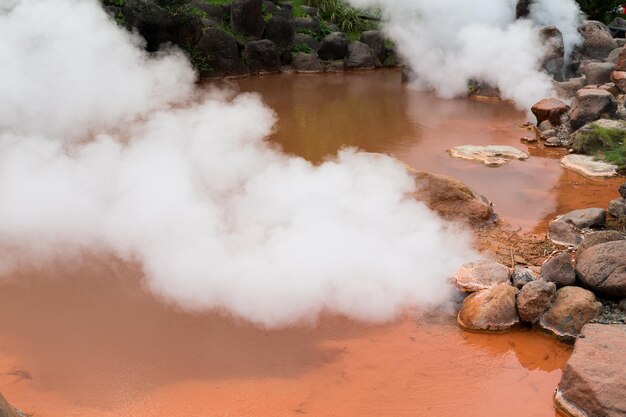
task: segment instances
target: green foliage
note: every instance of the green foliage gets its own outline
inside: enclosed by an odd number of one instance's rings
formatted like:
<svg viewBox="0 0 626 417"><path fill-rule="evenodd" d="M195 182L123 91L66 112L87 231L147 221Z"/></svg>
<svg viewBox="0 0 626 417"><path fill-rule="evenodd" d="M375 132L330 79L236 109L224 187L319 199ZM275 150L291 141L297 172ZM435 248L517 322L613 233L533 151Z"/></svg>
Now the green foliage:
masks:
<svg viewBox="0 0 626 417"><path fill-rule="evenodd" d="M266 6L265 4L262 5L263 20L267 23L272 17L273 16Z"/></svg>
<svg viewBox="0 0 626 417"><path fill-rule="evenodd" d="M626 130L617 128L607 128L592 124L589 130L580 132L576 135L573 147L576 151L596 156L616 165L622 169L626 168Z"/></svg>
<svg viewBox="0 0 626 417"><path fill-rule="evenodd" d="M244 35L236 32L230 27L230 25L225 24L221 24L219 27L220 29L233 37L241 43L243 44L247 43L249 39Z"/></svg>
<svg viewBox="0 0 626 417"><path fill-rule="evenodd" d="M222 5L231 4L232 2L232 0L204 0L204 3L211 5Z"/></svg>
<svg viewBox="0 0 626 417"><path fill-rule="evenodd" d="M305 15L300 6L302 5L302 0L294 0L292 1L293 9L293 16L294 18L301 17L305 17Z"/></svg>
<svg viewBox="0 0 626 417"><path fill-rule="evenodd" d="M125 0L103 0L103 4L106 6L116 6L121 7L125 5Z"/></svg>
<svg viewBox="0 0 626 417"><path fill-rule="evenodd" d="M196 6L192 5L187 5L185 8L186 12L191 15L194 16L201 18L207 18L207 13Z"/></svg>
<svg viewBox="0 0 626 417"><path fill-rule="evenodd" d="M365 30L371 29L378 26L371 21L379 18L380 11L376 9L369 9L365 10L352 8L345 0L308 0L309 5L317 8L322 19L337 24L341 30L348 33L353 32L361 32Z"/></svg>
<svg viewBox="0 0 626 417"><path fill-rule="evenodd" d="M621 0L577 0L578 3L581 9L589 19L601 21L605 23L608 23L617 16L616 9L624 2Z"/></svg>
<svg viewBox="0 0 626 417"><path fill-rule="evenodd" d="M186 47L185 51L189 58L193 66L201 73L210 73L214 71L211 65L211 56L203 53L195 47Z"/></svg>
<svg viewBox="0 0 626 417"><path fill-rule="evenodd" d="M293 46L292 51L294 53L313 53L314 51L312 48L305 44L301 43L298 43Z"/></svg>

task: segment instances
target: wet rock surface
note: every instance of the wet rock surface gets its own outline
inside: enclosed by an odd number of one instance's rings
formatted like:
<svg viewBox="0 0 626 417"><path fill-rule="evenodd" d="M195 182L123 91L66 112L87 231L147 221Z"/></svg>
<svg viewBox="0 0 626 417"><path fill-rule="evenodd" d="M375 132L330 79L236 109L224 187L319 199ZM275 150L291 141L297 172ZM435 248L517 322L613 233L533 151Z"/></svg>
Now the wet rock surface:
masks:
<svg viewBox="0 0 626 417"><path fill-rule="evenodd" d="M602 306L592 292L579 287L571 286L560 288L557 292L556 298L552 305L541 317L539 323L541 328L553 334L562 340L571 342L577 337L584 325L601 314Z"/></svg>
<svg viewBox="0 0 626 417"><path fill-rule="evenodd" d="M453 274L452 279L453 284L463 291L472 292L490 288L503 283L510 284L510 271L507 267L497 262L489 260L477 260L479 261L470 262L463 265Z"/></svg>
<svg viewBox="0 0 626 417"><path fill-rule="evenodd" d="M517 289L508 284L501 284L494 287L476 292L469 295L464 301L457 317L457 322L462 329L474 331L502 331L510 329L519 323L519 318L516 305L516 297Z"/></svg>
<svg viewBox="0 0 626 417"><path fill-rule="evenodd" d="M562 377L555 395L555 403L560 410L574 417L622 417L626 415L626 366L624 366L626 355L626 325L615 325L587 324L583 329L581 338L576 341L575 347L572 355L564 367Z"/></svg>
<svg viewBox="0 0 626 417"><path fill-rule="evenodd" d="M626 217L626 199L622 198L618 198L611 201L608 206L608 213L617 218L621 218Z"/></svg>
<svg viewBox="0 0 626 417"><path fill-rule="evenodd" d="M304 53L296 53L293 57L292 65L297 72L308 73L318 73L323 71L323 68L317 54L312 53L308 54Z"/></svg>
<svg viewBox="0 0 626 417"><path fill-rule="evenodd" d="M263 19L262 0L233 0L231 5L230 24L233 31L249 36L252 36L258 38L262 35L265 27L265 23Z"/></svg>
<svg viewBox="0 0 626 417"><path fill-rule="evenodd" d="M413 174L416 184L416 191L413 195L417 199L425 202L428 207L440 214L443 218L451 220L457 220L474 224L483 224L492 220L494 215L493 209L492 205L487 198L476 193L463 183L455 178L443 175L438 175L420 171L414 171Z"/></svg>
<svg viewBox="0 0 626 417"><path fill-rule="evenodd" d="M596 245L584 251L578 258L576 262L576 274L581 283L592 290L604 294L624 298L626 297L626 241L620 240Z"/></svg>
<svg viewBox="0 0 626 417"><path fill-rule="evenodd" d="M595 159L595 157L589 155L571 154L563 157L560 162L563 167L579 173L588 177L595 177L602 178L617 176L617 166L606 162Z"/></svg>
<svg viewBox="0 0 626 417"><path fill-rule="evenodd" d="M541 278L546 281L553 283L559 288L575 284L576 278L576 273L572 264L570 253L564 252L550 259L543 264L541 268Z"/></svg>
<svg viewBox="0 0 626 417"><path fill-rule="evenodd" d="M335 60L344 59L348 53L349 42L344 33L335 32L328 35L320 42L320 46L318 52L320 59L327 60Z"/></svg>
<svg viewBox="0 0 626 417"><path fill-rule="evenodd" d="M276 72L280 71L281 66L281 62L279 50L273 42L267 39L262 39L264 40L253 41L246 44L244 52L244 57L249 68L252 73L261 73Z"/></svg>
<svg viewBox="0 0 626 417"><path fill-rule="evenodd" d="M237 41L230 35L218 29L207 28L204 33L198 44L198 49L209 57L209 61L211 66L211 75L216 77L233 75L244 75L249 73L248 69L241 58Z"/></svg>
<svg viewBox="0 0 626 417"><path fill-rule="evenodd" d="M381 66L385 59L386 52L385 47L385 37L382 31L378 30L370 30L362 33L360 38L360 42L366 44L371 50L373 56L376 61L376 66Z"/></svg>
<svg viewBox="0 0 626 417"><path fill-rule="evenodd" d="M469 160L475 160L492 167L501 166L513 159L522 160L530 158L528 154L516 148L510 146L494 145L479 146L471 145L461 145L448 150L448 152L452 157Z"/></svg>
<svg viewBox="0 0 626 417"><path fill-rule="evenodd" d="M530 323L537 323L546 310L550 307L556 296L557 287L554 283L541 280L535 280L524 285L517 297L517 305L520 318L522 321Z"/></svg>

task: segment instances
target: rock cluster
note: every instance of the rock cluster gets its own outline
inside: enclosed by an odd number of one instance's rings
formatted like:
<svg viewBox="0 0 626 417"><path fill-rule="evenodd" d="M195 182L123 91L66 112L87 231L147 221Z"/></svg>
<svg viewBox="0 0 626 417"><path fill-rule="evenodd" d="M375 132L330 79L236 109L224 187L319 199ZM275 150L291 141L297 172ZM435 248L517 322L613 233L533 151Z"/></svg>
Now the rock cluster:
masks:
<svg viewBox="0 0 626 417"><path fill-rule="evenodd" d="M302 5L296 11L292 2L273 0L232 0L231 4L214 5L201 0L177 0L169 3L157 0L126 0L122 6L106 6L107 11L120 23L124 24L129 30L136 30L146 39L148 51L157 51L162 44L171 43L186 51L202 77L223 77L278 72L282 71L313 72L354 70L396 65L395 53L382 32L378 30L364 31L358 41L350 41L347 34L339 31L336 25L321 20L316 8Z"/></svg>

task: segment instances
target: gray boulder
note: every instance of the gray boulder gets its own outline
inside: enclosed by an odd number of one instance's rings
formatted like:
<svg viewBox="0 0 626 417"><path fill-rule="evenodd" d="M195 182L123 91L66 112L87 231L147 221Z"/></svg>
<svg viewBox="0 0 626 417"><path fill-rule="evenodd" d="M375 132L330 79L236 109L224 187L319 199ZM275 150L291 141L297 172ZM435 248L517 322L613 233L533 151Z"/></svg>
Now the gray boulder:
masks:
<svg viewBox="0 0 626 417"><path fill-rule="evenodd" d="M585 78L581 76L582 77L572 78L566 81L558 82L553 80L553 85L558 94L559 97L567 98L574 97L577 91L584 87L586 82Z"/></svg>
<svg viewBox="0 0 626 417"><path fill-rule="evenodd" d="M612 63L616 65L618 64L618 62L622 49L623 48L619 47L611 51L611 52L608 57L607 56L606 62Z"/></svg>
<svg viewBox="0 0 626 417"><path fill-rule="evenodd" d="M521 289L524 285L537 279L534 273L528 268L523 267L519 266L516 266L513 271L511 275L511 282L516 288Z"/></svg>
<svg viewBox="0 0 626 417"><path fill-rule="evenodd" d="M626 239L626 235L621 232L613 230L603 230L595 232L586 234L582 242L578 247L576 252L578 257L583 252L588 249L599 244Z"/></svg>
<svg viewBox="0 0 626 417"><path fill-rule="evenodd" d="M216 77L245 75L249 73L248 69L241 58L237 42L233 37L221 30L213 28L207 28L197 45L198 50L209 58L209 62L211 67L211 72L206 74L201 74L204 76L212 76Z"/></svg>
<svg viewBox="0 0 626 417"><path fill-rule="evenodd" d="M288 20L281 16L272 16L267 23L264 32L264 38L270 40L278 47L280 51L289 51L293 47L296 34L295 28L293 26Z"/></svg>
<svg viewBox="0 0 626 417"><path fill-rule="evenodd" d="M371 31L366 31L361 34L360 41L361 42L369 46L373 56L376 61L377 66L381 66L385 59L385 37L382 31L378 30L369 30Z"/></svg>
<svg viewBox="0 0 626 417"><path fill-rule="evenodd" d="M305 15L312 17L317 17L318 15L318 9L314 7L302 5L301 4L300 9Z"/></svg>
<svg viewBox="0 0 626 417"><path fill-rule="evenodd" d="M283 17L287 19L292 19L293 17L293 6L291 3L287 2L282 2L284 3L279 3L277 6L277 10L275 14L276 15Z"/></svg>
<svg viewBox="0 0 626 417"><path fill-rule="evenodd" d="M564 43L562 34L560 30L554 26L545 26L540 29L539 33L543 44L545 48L545 52L541 64L543 69L557 81L563 81L564 75L565 60Z"/></svg>
<svg viewBox="0 0 626 417"><path fill-rule="evenodd" d="M608 213L617 218L622 218L626 217L626 200L623 198L618 198L611 201L608 206Z"/></svg>
<svg viewBox="0 0 626 417"><path fill-rule="evenodd" d="M265 27L265 23L263 19L262 0L233 0L231 7L230 24L232 30L243 35L259 38L262 36Z"/></svg>
<svg viewBox="0 0 626 417"><path fill-rule="evenodd" d="M307 34L301 33L297 33L295 36L294 41L294 45L304 45L308 46L311 50L316 51L318 51L320 46L319 42L314 38L311 36Z"/></svg>
<svg viewBox="0 0 626 417"><path fill-rule="evenodd" d="M293 55L292 65L297 72L304 73L311 73L322 72L323 68L317 54L313 53L297 53Z"/></svg>
<svg viewBox="0 0 626 417"><path fill-rule="evenodd" d="M536 280L526 284L520 291L517 297L517 304L519 316L522 321L530 323L537 323L542 315L549 308L556 297L556 293L557 289L555 284L551 282L547 282L543 280Z"/></svg>
<svg viewBox="0 0 626 417"><path fill-rule="evenodd" d="M371 69L375 68L375 61L369 46L361 42L356 41L351 43L348 48L347 56L345 59L345 69Z"/></svg>
<svg viewBox="0 0 626 417"><path fill-rule="evenodd" d="M183 47L193 45L199 40L202 35L203 22L201 18L191 13L188 13L183 10L179 13L162 6L156 2L147 2L144 0L126 0L123 9L124 18L128 26L136 29L146 41L146 49L151 52L158 50L161 44L168 43L172 43Z"/></svg>
<svg viewBox="0 0 626 417"><path fill-rule="evenodd" d="M614 296L622 298L626 297L626 241L620 240L596 245L584 251L578 258L576 262L576 274L581 283L594 291L611 296Z"/></svg>
<svg viewBox="0 0 626 417"><path fill-rule="evenodd" d="M608 62L589 62L582 67L582 72L586 79L588 84L595 85L599 85L611 82L611 75L615 68L615 64Z"/></svg>
<svg viewBox="0 0 626 417"><path fill-rule="evenodd" d="M617 45L611 34L611 33L607 26L600 22L588 20L583 23L578 29L583 39L583 42L579 49L579 52L581 59L597 59L604 60Z"/></svg>
<svg viewBox="0 0 626 417"><path fill-rule="evenodd" d="M320 44L318 52L320 59L327 60L335 60L344 59L348 52L349 41L344 33L338 32L334 32L324 37Z"/></svg>
<svg viewBox="0 0 626 417"><path fill-rule="evenodd" d="M291 21L292 24L298 32L303 31L309 31L319 35L321 29L319 20L315 18L307 17L298 17Z"/></svg>
<svg viewBox="0 0 626 417"><path fill-rule="evenodd" d="M623 183L619 188L619 192L621 196L621 197L626 199L626 183Z"/></svg>
<svg viewBox="0 0 626 417"><path fill-rule="evenodd" d="M559 288L566 286L573 285L576 279L576 274L571 261L570 253L564 252L550 259L543 264L541 268L541 278L546 281L554 283Z"/></svg>
<svg viewBox="0 0 626 417"><path fill-rule="evenodd" d="M593 293L580 287L569 286L558 289L556 298L552 305L542 316L538 322L541 328L556 335L560 340L571 342L578 336L583 326L598 316L601 312L602 308L602 304L598 302Z"/></svg>
<svg viewBox="0 0 626 417"><path fill-rule="evenodd" d="M582 331L582 337L576 341L573 353L563 368L562 377L555 394L555 406L565 415L580 417L626 417L626 367L624 363L626 356L626 325L606 325L593 323L585 325Z"/></svg>
<svg viewBox="0 0 626 417"><path fill-rule="evenodd" d="M557 217L549 223L548 230L548 238L553 242L562 245L577 247L582 241L582 232L587 229L600 227L604 226L606 219L606 210L599 208L592 208L588 209L582 209L573 211Z"/></svg>
<svg viewBox="0 0 626 417"><path fill-rule="evenodd" d="M610 92L599 89L581 89L576 94L576 98L572 108L569 112L571 127L576 130L588 123L603 118L612 118L616 115L617 109L617 102L615 98Z"/></svg>
<svg viewBox="0 0 626 417"><path fill-rule="evenodd" d="M245 47L244 56L247 64L251 72L256 74L261 73L276 72L280 71L281 63L280 53L276 45L271 41L267 39L248 42Z"/></svg>

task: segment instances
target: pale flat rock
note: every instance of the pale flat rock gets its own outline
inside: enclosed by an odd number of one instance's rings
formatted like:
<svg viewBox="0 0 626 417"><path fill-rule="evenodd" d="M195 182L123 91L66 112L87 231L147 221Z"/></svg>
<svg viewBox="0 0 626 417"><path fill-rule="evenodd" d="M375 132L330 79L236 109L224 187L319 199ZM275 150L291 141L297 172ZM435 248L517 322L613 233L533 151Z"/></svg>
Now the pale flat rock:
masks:
<svg viewBox="0 0 626 417"><path fill-rule="evenodd" d="M477 260L479 261L469 262L464 264L452 275L452 283L464 292L473 292L491 288L503 283L510 284L510 271L508 267L497 262L489 260Z"/></svg>
<svg viewBox="0 0 626 417"><path fill-rule="evenodd" d="M461 145L448 150L448 153L453 157L462 159L479 161L488 166L501 166L513 159L520 160L528 159L530 155L514 147L501 145L489 145L485 146L465 145Z"/></svg>
<svg viewBox="0 0 626 417"><path fill-rule="evenodd" d="M575 154L571 154L563 157L560 162L562 166L568 169L572 170L588 177L612 177L616 175L617 166L606 162L594 159L594 156Z"/></svg>

